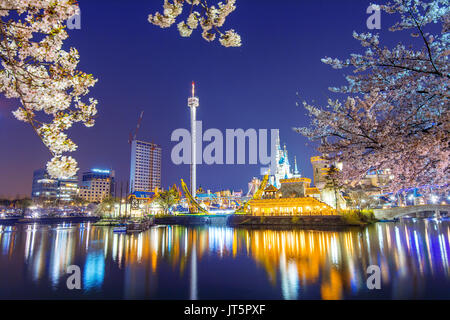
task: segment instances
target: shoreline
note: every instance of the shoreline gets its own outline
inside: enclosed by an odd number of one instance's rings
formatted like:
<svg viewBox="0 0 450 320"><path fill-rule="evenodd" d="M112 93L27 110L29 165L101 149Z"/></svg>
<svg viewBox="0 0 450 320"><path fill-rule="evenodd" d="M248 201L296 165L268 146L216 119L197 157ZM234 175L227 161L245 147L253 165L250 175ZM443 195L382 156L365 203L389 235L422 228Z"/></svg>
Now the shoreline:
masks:
<svg viewBox="0 0 450 320"><path fill-rule="evenodd" d="M369 224L348 222L344 217L335 215L331 216L262 216L240 215L216 216L212 216L200 215L196 216L190 215L185 216L169 216L155 217L155 224L162 225L183 225L187 226L210 225L224 225L232 227L280 227L284 228L301 227L336 228L363 227Z"/></svg>
<svg viewBox="0 0 450 320"><path fill-rule="evenodd" d="M326 230L339 230L348 228L365 227L371 223L354 222L349 221L342 216L335 215L331 216L257 216L234 214L236 215L181 215L173 216L171 215L154 217L154 225L208 226L209 225L226 226L240 228L250 228L255 229L268 228L283 229L302 228ZM78 223L91 222L96 224L96 226L114 226L117 224L115 220L102 222L102 218L95 216L93 217L56 217L34 218L27 218L17 217L0 219L0 225L33 224Z"/></svg>
<svg viewBox="0 0 450 320"><path fill-rule="evenodd" d="M342 216L337 215L317 216L253 216L243 215L239 216L231 216L228 222L230 226L237 227L243 226L248 227L297 227L320 228L338 228L359 227L363 227L367 224L358 223L358 224L349 222Z"/></svg>
<svg viewBox="0 0 450 320"><path fill-rule="evenodd" d="M33 223L42 224L65 223L65 222L74 223L93 222L97 222L101 218L93 216L94 217L56 217L34 218L24 218L20 217L12 218L4 218L0 219L0 225L23 224L35 224Z"/></svg>

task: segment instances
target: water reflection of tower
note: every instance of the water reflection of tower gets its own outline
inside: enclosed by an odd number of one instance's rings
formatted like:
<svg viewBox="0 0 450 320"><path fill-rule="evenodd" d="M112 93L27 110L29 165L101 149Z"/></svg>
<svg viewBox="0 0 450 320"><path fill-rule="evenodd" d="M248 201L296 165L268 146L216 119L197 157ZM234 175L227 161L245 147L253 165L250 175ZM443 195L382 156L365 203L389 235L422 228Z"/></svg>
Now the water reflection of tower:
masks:
<svg viewBox="0 0 450 320"><path fill-rule="evenodd" d="M191 271L190 278L190 300L197 300L198 298L197 277L197 253L196 242L194 238L194 243L192 248L191 261L191 268L190 273Z"/></svg>
<svg viewBox="0 0 450 320"><path fill-rule="evenodd" d="M190 108L191 116L191 159L190 174L191 178L190 183L190 187L192 196L195 197L196 195L196 138L197 134L196 125L196 112L199 105L199 98L195 96L195 84L196 83L192 82L192 96L188 100L188 107Z"/></svg>

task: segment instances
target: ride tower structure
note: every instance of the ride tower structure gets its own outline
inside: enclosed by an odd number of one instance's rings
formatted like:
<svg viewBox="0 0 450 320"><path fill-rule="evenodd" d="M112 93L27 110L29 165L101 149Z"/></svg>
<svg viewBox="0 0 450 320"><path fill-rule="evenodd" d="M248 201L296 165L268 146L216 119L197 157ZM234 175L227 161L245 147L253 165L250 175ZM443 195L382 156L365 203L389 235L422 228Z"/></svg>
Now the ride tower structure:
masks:
<svg viewBox="0 0 450 320"><path fill-rule="evenodd" d="M188 107L190 108L191 122L191 153L190 176L190 188L192 197L195 199L196 195L196 178L197 150L197 146L196 139L197 135L196 118L197 109L199 106L199 98L195 96L195 82L192 82L192 96L188 100Z"/></svg>

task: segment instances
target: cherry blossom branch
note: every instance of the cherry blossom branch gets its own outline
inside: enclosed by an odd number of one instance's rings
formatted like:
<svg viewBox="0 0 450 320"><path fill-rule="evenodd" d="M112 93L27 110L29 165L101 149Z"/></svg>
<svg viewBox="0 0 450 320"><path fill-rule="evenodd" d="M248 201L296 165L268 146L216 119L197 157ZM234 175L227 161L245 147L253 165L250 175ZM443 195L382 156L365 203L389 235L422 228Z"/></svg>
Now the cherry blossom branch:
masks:
<svg viewBox="0 0 450 320"><path fill-rule="evenodd" d="M6 22L2 19L11 15L10 11L0 10L0 27L2 38L0 42L0 57L2 68L0 72L0 91L8 98L18 98L22 106L12 113L17 119L30 124L33 129L54 157L47 164L47 169L50 175L56 178L60 178L73 176L78 170L76 161L71 157L62 154L76 150L77 146L65 133L74 123L80 122L90 128L94 123L97 101L91 98L88 103L81 102L82 97L88 94L90 89L97 81L92 75L76 70L79 60L78 52L73 47L68 51L62 50L63 42L68 36L65 30L65 21L76 13L78 9L73 0L41 0L37 2L33 0L0 0L0 7L5 8L4 3L16 2L15 16ZM36 114L44 114L52 120L48 122L36 120Z"/></svg>
<svg viewBox="0 0 450 320"><path fill-rule="evenodd" d="M162 28L168 28L172 26L182 14L184 5L186 4L190 5L190 10L186 20L183 20L176 25L182 37L190 37L193 32L200 25L202 32L202 36L206 41L210 42L215 40L217 34L219 37L219 42L226 47L237 47L241 46L241 37L233 30L229 30L225 32L220 31L228 15L236 9L236 0L226 0L226 3L219 2L217 6L208 4L207 0L172 0L164 0L164 10L162 14L158 12L148 17L149 22ZM200 7L203 12L194 11L194 7Z"/></svg>

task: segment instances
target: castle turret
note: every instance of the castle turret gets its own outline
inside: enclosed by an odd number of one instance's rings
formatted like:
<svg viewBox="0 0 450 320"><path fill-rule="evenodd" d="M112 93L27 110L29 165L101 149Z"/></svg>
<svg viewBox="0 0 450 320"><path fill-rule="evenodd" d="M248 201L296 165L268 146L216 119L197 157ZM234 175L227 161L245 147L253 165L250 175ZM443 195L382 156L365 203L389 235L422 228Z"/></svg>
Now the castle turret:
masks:
<svg viewBox="0 0 450 320"><path fill-rule="evenodd" d="M298 169L297 164L296 155L294 158L294 177L296 178L300 178L301 176L301 175Z"/></svg>

